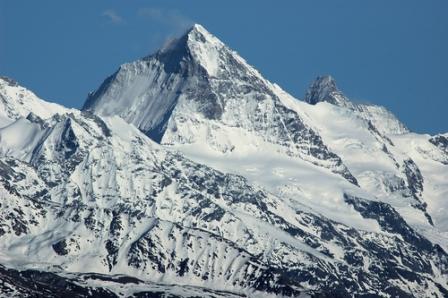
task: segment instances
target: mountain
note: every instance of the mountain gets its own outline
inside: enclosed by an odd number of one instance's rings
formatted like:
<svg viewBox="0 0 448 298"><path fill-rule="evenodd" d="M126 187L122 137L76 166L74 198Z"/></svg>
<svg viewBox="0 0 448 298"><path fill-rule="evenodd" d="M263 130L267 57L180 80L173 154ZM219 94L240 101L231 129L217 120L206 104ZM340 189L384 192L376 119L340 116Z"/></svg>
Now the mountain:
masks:
<svg viewBox="0 0 448 298"><path fill-rule="evenodd" d="M275 146L277 151L284 152L291 156L295 156L328 169L342 176L353 184L357 182L336 154L328 150L318 134L296 113L284 105L275 93L271 84L234 52L199 25L195 25L183 36L155 54L132 63L123 65L94 92L89 96L83 109L104 116L117 115L137 127L155 141L165 145L206 143L216 152L245 151L256 142L266 144L261 146ZM252 142L241 142L241 139L252 139Z"/></svg>
<svg viewBox="0 0 448 298"><path fill-rule="evenodd" d="M10 80L2 80L0 115L6 119L0 129L0 292L8 296L139 297L283 297L344 297L353 296L446 297L448 293L448 219L444 213L448 191L447 135L428 136L411 133L389 112L381 107L355 104L338 89L332 77L320 77L312 84L303 101L298 100L264 78L233 51L199 25L195 25L182 36L151 56L124 65L89 96L82 111L68 109L45 102ZM21 94L29 94L29 100L22 100Z"/></svg>
<svg viewBox="0 0 448 298"><path fill-rule="evenodd" d="M15 81L7 77L0 76L0 126L4 126L11 122L12 119L16 119L19 117L26 117L31 112L44 118L46 118L57 113L64 113L69 110L57 104L45 101L39 98L32 92L21 86Z"/></svg>

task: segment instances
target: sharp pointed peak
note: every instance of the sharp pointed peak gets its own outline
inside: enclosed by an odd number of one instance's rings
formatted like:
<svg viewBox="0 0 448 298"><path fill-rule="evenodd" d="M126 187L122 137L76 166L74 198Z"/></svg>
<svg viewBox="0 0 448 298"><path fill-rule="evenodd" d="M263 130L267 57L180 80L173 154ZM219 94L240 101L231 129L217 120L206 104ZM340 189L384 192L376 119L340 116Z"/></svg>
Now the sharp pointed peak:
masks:
<svg viewBox="0 0 448 298"><path fill-rule="evenodd" d="M311 85L311 87L326 88L332 89L330 90L332 91L339 91L338 86L337 88L336 80L330 75L320 75L322 76L317 76L317 77Z"/></svg>
<svg viewBox="0 0 448 298"><path fill-rule="evenodd" d="M200 24L196 23L192 25L187 31L187 33L194 32L206 33L211 34Z"/></svg>
<svg viewBox="0 0 448 298"><path fill-rule="evenodd" d="M311 104L316 104L320 102L327 102L335 105L347 107L351 106L351 104L347 97L338 89L335 79L330 75L323 75L317 77L312 83L309 88L305 96L305 101Z"/></svg>
<svg viewBox="0 0 448 298"><path fill-rule="evenodd" d="M165 43L158 52L163 53L167 52L181 48L196 48L195 44L196 45L200 44L217 45L222 46L223 44L221 41L201 25L196 23L186 30L184 34L176 38L172 38L166 41Z"/></svg>
<svg viewBox="0 0 448 298"><path fill-rule="evenodd" d="M226 48L225 44L212 34L207 31L201 24L194 24L181 37L168 40L163 47L154 54L144 57L143 60L148 60L154 57L163 62L167 72L178 72L185 61L192 61L202 66L206 70L209 75L215 75L218 67L219 61L218 57L220 54L222 49Z"/></svg>
<svg viewBox="0 0 448 298"><path fill-rule="evenodd" d="M195 23L189 29L188 28L184 34L185 35L189 35L200 34L206 37L212 37L216 38L213 34L208 31L203 25L196 23Z"/></svg>
<svg viewBox="0 0 448 298"><path fill-rule="evenodd" d="M187 39L186 39L188 43L198 43L207 44L205 43L212 44L222 44L222 42L215 36L202 26L202 25L198 24L194 24L187 32L185 35L186 35Z"/></svg>

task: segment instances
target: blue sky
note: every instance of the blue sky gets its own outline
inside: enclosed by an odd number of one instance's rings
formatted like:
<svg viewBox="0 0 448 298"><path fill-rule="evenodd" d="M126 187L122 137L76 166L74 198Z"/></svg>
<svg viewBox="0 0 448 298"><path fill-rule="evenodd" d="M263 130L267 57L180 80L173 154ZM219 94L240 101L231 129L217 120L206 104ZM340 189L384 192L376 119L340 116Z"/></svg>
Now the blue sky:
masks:
<svg viewBox="0 0 448 298"><path fill-rule="evenodd" d="M235 50L270 80L277 83L297 97L302 98L308 85L319 74L330 74L334 76L340 88L350 97L358 101L370 102L386 106L414 131L431 133L448 132L448 0L366 1L353 0L253 1L190 1L84 0L70 1L50 0L44 1L0 0L0 74L12 77L44 98L73 107L81 107L88 92L94 89L122 63L131 61L151 53L163 44L166 39L180 34L193 23L200 23Z"/></svg>

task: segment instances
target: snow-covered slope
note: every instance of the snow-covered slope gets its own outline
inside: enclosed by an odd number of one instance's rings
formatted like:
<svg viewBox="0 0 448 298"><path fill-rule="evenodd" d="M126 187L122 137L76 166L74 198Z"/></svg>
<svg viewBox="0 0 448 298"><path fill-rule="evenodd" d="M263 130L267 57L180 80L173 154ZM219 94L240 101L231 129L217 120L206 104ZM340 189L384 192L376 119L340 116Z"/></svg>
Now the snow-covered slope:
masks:
<svg viewBox="0 0 448 298"><path fill-rule="evenodd" d="M443 202L442 197L446 194L447 180L443 178L448 171L446 160L448 156L439 148L431 143L432 138L426 135L420 135L403 131L397 132L397 120L392 121L392 126L383 126L382 131L364 114L358 111L359 106L352 104L348 107L322 102L312 105L297 101L284 92L282 98L292 108L306 114L330 149L338 154L358 181L361 188L378 199L394 206L397 210L413 227L445 248L448 248L448 235L445 231L447 227L443 219L447 205L443 206L438 203L438 208L431 207L433 201ZM413 144L419 144L417 149L411 149ZM391 119L387 114L380 116L386 119ZM387 121L377 118L384 125ZM431 190L435 187L438 191Z"/></svg>
<svg viewBox="0 0 448 298"><path fill-rule="evenodd" d="M200 26L196 25L183 36L155 54L123 66L89 97L83 112L64 109L46 114L17 112L0 131L0 265L0 291L20 296L45 295L158 296L162 291L173 296L252 297L315 295L322 297L374 296L387 297L444 297L448 295L448 247L444 198L447 193L447 135L433 136L410 134L392 114L375 106L369 109L352 103L336 86L333 79L324 76L314 83L306 97L311 104L299 101L265 79L234 52ZM16 108L28 112L34 103L25 103ZM4 97L6 106L14 107L14 97Z"/></svg>
<svg viewBox="0 0 448 298"><path fill-rule="evenodd" d="M371 104L364 104L354 103L347 98L338 88L334 79L330 76L319 76L310 86L305 96L304 101L310 104L315 105L321 102L327 102L334 105L352 110L355 114L369 122L380 132L384 134L403 134L410 131L389 111L384 107Z"/></svg>
<svg viewBox="0 0 448 298"><path fill-rule="evenodd" d="M290 295L302 293L364 293L366 287L375 293L397 293L406 296L410 280L419 280L412 288L413 293L424 293L428 289L440 294L445 284L446 253L412 230L390 205L359 197L359 193L346 191L339 202L349 220L337 222L302 204L307 199L298 191L295 198L278 196L250 183L242 176L225 174L206 166L194 163L175 153L170 153L118 117L104 119L85 113L80 115L55 115L38 126L30 120L20 118L15 125L25 132L32 129L38 142L27 142L28 134L23 133L13 142L2 142L1 175L0 192L3 198L0 215L2 219L0 257L3 264L20 269L37 269L57 273L70 272L133 276L145 282L206 287L215 290L239 293ZM361 270L364 277L359 281Z"/></svg>
<svg viewBox="0 0 448 298"><path fill-rule="evenodd" d="M374 194L382 200L394 204L409 221L430 237L434 237L446 248L448 243L447 236L446 212L448 205L444 203L447 193L448 181L445 173L448 173L446 137L442 134L434 137L412 133L385 108L380 106L351 103L336 86L334 79L327 77L320 77L316 81L331 81L332 91L321 97L330 99L312 100L306 95L306 101L313 104L313 107L288 98L289 102L297 109L303 111L312 118L321 136L333 151L340 155L342 159L359 182L361 187ZM421 224L425 221L416 217L411 210L404 210L411 206L424 210L430 223L434 225L438 233ZM340 104L331 100L333 96L343 97L345 104ZM315 82L310 89L311 91L317 83ZM324 88L324 93L330 88Z"/></svg>
<svg viewBox="0 0 448 298"><path fill-rule="evenodd" d="M18 83L11 79L6 77L0 77L0 127L3 127L9 124L13 120L23 117L27 117L30 112L34 113L40 117L45 119L50 117L56 113L66 113L69 109L54 103L47 102L37 97L34 93L19 85Z"/></svg>

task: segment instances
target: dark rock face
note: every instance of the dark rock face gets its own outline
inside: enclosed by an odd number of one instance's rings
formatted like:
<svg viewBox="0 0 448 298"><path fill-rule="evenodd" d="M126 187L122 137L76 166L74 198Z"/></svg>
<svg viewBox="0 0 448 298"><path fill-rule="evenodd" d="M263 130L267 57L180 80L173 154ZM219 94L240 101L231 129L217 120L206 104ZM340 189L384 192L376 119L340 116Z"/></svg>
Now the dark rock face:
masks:
<svg viewBox="0 0 448 298"><path fill-rule="evenodd" d="M167 125L172 113L174 109L174 104L167 112L164 116L161 122L154 127L145 132L146 135L154 141L160 144L167 128Z"/></svg>
<svg viewBox="0 0 448 298"><path fill-rule="evenodd" d="M423 192L423 185L424 181L423 176L420 170L413 160L409 158L409 159L403 161L403 167L404 167L403 171L406 177L407 183L407 188L411 193L410 195L418 202L413 204L414 207L423 211L425 216L430 224L434 225L432 218L425 209L427 209L427 205L424 201L422 196Z"/></svg>
<svg viewBox="0 0 448 298"><path fill-rule="evenodd" d="M26 170L21 167L24 166L27 170L28 167L21 162L13 159L4 159L0 161L0 183L10 196L3 197L0 203L0 237L6 234L13 233L17 236L23 236L29 233L30 227L36 226L39 220L45 216L44 203L40 202L48 197L48 192L44 189L28 193L26 202L21 202L15 197L21 197L23 192L31 186L27 184L30 182L35 185L40 183L36 180L31 179L27 180Z"/></svg>
<svg viewBox="0 0 448 298"><path fill-rule="evenodd" d="M304 98L304 101L310 104L314 105L320 102L327 102L335 105L342 106L347 106L349 103L348 99L341 93L337 87L334 79L330 76L318 76L312 84L308 90Z"/></svg>
<svg viewBox="0 0 448 298"><path fill-rule="evenodd" d="M84 287L79 285L78 283L50 272L45 272L34 270L30 270L20 271L6 268L0 264L0 293L3 295L11 295L17 297L95 297L114 298L119 296L110 291L102 288Z"/></svg>
<svg viewBox="0 0 448 298"><path fill-rule="evenodd" d="M71 127L71 121L69 117L65 123L64 122L64 127L61 136L61 142L59 143L60 147L56 149L60 151L63 153L65 159L69 159L76 151L79 146L72 128Z"/></svg>
<svg viewBox="0 0 448 298"><path fill-rule="evenodd" d="M447 137L443 135L437 135L430 138L429 141L430 142L441 150L447 154L448 154L448 137Z"/></svg>
<svg viewBox="0 0 448 298"><path fill-rule="evenodd" d="M3 76L0 76L0 80L2 80L6 82L9 86L18 86L18 82L14 80L11 78Z"/></svg>
<svg viewBox="0 0 448 298"><path fill-rule="evenodd" d="M89 282L93 281L97 283L106 282L108 286L113 285L117 288L124 285L128 285L132 290L132 285L139 286L130 297L141 297L152 298L157 297L164 298L168 297L172 298L201 297L246 297L246 295L240 295L230 292L211 290L204 288L197 288L189 286L184 287L184 291L182 291L182 286L177 286L177 289L172 289L172 286L152 283L148 283L133 277L120 275L116 276L111 276L91 273L85 274L71 274L70 277L61 276L55 273L35 270L23 270L21 271L4 267L0 264L0 295L7 297L22 297L26 298L43 297L57 298L66 297L82 298L86 297L113 298L124 297L122 292L118 290L112 290L105 287L94 286L90 286Z"/></svg>
<svg viewBox="0 0 448 298"><path fill-rule="evenodd" d="M350 204L366 218L371 218L377 220L380 226L386 231L400 235L407 241L414 244L419 249L431 251L433 245L427 240L419 235L410 227L406 223L400 215L388 204L380 202L367 201L362 199L347 195L345 195L345 201Z"/></svg>
<svg viewBox="0 0 448 298"><path fill-rule="evenodd" d="M102 136L97 136L100 138L106 138L111 137L111 132L110 130L102 119L96 115L91 113L87 111L83 111L82 114L82 116L88 119L90 119L94 121L96 125L100 128L102 132ZM83 122L78 123L86 129L86 130L90 128L89 127L84 125Z"/></svg>
<svg viewBox="0 0 448 298"><path fill-rule="evenodd" d="M415 163L412 159L408 159L404 161L404 172L407 178L408 185L411 190L412 194L416 197L420 197L423 191L423 177L419 169Z"/></svg>
<svg viewBox="0 0 448 298"><path fill-rule="evenodd" d="M65 239L62 240L58 242L53 244L52 246L55 252L59 255L66 255L70 252L67 249L67 244Z"/></svg>
<svg viewBox="0 0 448 298"><path fill-rule="evenodd" d="M38 124L39 124L42 129L45 128L45 123L43 119L31 112L32 113L29 113L27 117L25 118L31 122Z"/></svg>

